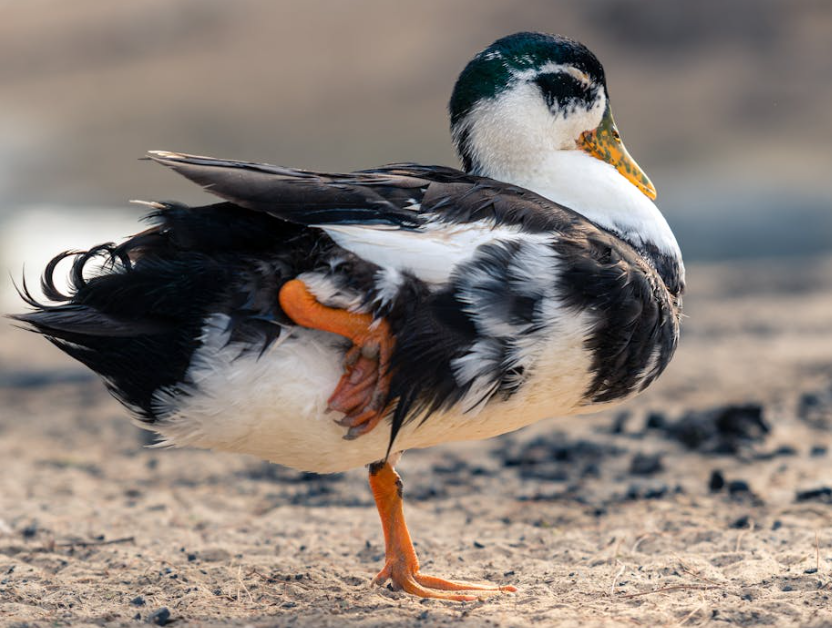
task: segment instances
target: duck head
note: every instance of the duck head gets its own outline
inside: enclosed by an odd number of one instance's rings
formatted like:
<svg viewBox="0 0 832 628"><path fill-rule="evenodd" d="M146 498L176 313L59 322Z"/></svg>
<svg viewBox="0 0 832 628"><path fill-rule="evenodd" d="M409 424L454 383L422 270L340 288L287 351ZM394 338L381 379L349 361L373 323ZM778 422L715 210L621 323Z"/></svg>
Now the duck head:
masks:
<svg viewBox="0 0 832 628"><path fill-rule="evenodd" d="M655 199L656 191L649 179L627 152L613 118L603 67L593 53L579 42L560 36L537 33L518 33L497 40L468 63L456 83L450 103L451 129L456 149L466 171L506 181L516 181L519 173L534 173L546 156L555 151L580 151L606 163L650 199Z"/></svg>

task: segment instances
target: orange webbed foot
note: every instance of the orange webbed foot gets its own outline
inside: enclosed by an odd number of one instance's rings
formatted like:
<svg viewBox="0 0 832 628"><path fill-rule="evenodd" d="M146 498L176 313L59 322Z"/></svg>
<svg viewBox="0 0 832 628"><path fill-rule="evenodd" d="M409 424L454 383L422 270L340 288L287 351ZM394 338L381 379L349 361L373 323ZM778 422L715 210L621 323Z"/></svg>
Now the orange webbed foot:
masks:
<svg viewBox="0 0 832 628"><path fill-rule="evenodd" d="M345 359L345 372L328 401L328 408L346 415L336 423L348 428L345 439L351 440L371 431L388 412L387 400L390 386L390 361L395 343L387 322L382 319L374 319L372 315L327 307L318 302L301 280L295 279L284 284L279 293L279 302L285 313L299 325L342 335L353 342L353 346L347 353Z"/></svg>
<svg viewBox="0 0 832 628"><path fill-rule="evenodd" d="M384 567L372 581L380 585L390 580L395 588L420 597L443 599L457 601L472 601L484 596L506 593L516 592L516 587L446 580L422 574L419 568L419 562L404 519L403 510L401 479L388 462L370 464L370 484L380 516L384 533L386 561Z"/></svg>
<svg viewBox="0 0 832 628"><path fill-rule="evenodd" d="M457 601L474 601L484 596L516 592L517 588L509 585L499 585L448 580L420 573L417 564L414 569L412 565L397 564L388 560L381 572L373 580L373 584L382 585L389 579L394 588L420 597L442 599Z"/></svg>

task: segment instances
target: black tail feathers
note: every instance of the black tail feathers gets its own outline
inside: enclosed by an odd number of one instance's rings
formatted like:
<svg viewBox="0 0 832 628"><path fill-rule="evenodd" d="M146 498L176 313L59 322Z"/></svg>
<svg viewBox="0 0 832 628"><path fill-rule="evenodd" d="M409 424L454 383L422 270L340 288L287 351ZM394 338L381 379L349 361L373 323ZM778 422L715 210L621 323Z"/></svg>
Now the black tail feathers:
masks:
<svg viewBox="0 0 832 628"><path fill-rule="evenodd" d="M86 251L68 251L55 256L46 266L41 281L41 290L47 302L41 302L33 296L24 279L17 291L33 312L9 316L31 330L40 333L65 352L102 376L113 395L146 421L158 418L152 398L158 389L176 384L183 378L198 340L203 319L210 303L217 300L227 274L218 263L199 253L175 253L158 227L139 234L120 245L103 244ZM56 287L55 274L58 264L68 258L74 258L69 273L69 289L67 295Z"/></svg>

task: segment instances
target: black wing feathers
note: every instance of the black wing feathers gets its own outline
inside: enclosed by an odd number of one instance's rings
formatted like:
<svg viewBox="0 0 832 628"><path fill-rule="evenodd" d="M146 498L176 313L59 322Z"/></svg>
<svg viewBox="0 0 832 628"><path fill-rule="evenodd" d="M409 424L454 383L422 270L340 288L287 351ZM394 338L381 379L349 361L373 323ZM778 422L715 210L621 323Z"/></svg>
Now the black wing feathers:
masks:
<svg viewBox="0 0 832 628"><path fill-rule="evenodd" d="M417 228L427 220L437 219L449 222L486 221L494 225L511 224L531 232L556 231L580 219L571 211L519 187L472 175L448 167L399 164L347 174L318 173L261 164L198 157L176 153L150 152L151 158L204 187L209 192L240 206L304 225L353 224L386 225L402 228Z"/></svg>

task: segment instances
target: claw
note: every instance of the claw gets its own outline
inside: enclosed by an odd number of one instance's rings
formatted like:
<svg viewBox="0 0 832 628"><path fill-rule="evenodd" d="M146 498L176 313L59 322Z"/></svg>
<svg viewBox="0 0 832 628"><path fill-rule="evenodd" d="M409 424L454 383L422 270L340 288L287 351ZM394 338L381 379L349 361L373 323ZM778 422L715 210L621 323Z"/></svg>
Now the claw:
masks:
<svg viewBox="0 0 832 628"><path fill-rule="evenodd" d="M390 382L389 366L395 341L385 320L375 319L369 314L356 313L325 306L320 303L301 280L295 279L287 282L280 288L279 299L282 310L298 325L341 335L353 341L353 346L344 356L344 373L328 401L328 409L342 412L345 416L335 422L349 428L344 438L352 439L368 432L387 414L386 404Z"/></svg>

